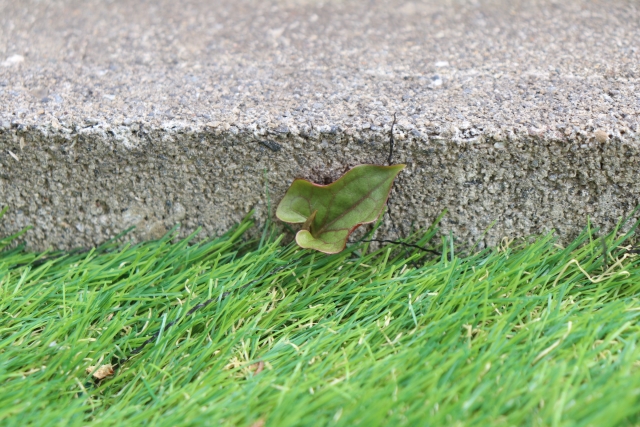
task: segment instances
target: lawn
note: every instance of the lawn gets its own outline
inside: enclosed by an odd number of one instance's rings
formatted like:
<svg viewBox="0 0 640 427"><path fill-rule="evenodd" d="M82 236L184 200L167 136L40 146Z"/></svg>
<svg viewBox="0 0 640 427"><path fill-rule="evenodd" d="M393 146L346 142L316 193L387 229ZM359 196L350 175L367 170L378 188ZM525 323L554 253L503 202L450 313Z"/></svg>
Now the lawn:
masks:
<svg viewBox="0 0 640 427"><path fill-rule="evenodd" d="M0 343L0 425L138 425L311 426L337 425L478 426L627 426L640 425L640 259L629 243L635 235L616 231L601 239L589 228L569 246L560 246L552 235L501 244L495 248L462 251L430 230L407 241L437 249L441 256L392 243L372 252L365 242L350 245L344 252L330 256L284 244L268 228L257 241L245 237L252 223L248 219L217 239L196 242L192 237L180 241L170 234L160 240L131 246L115 241L83 253L33 253L10 244L11 238L0 240Z"/></svg>

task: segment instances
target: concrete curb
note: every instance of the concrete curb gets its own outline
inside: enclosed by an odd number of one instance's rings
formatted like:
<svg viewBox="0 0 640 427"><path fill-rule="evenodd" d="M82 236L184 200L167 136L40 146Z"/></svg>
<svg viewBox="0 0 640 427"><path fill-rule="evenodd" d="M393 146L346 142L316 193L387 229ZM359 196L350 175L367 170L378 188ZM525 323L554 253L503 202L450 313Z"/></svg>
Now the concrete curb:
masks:
<svg viewBox="0 0 640 427"><path fill-rule="evenodd" d="M220 234L254 207L259 222L267 216L265 184L275 205L293 178L337 178L347 167L362 163L386 163L392 114L397 113L395 162L408 164L392 197L392 210L381 233L391 238L428 225L445 207L449 212L442 225L463 241L491 245L503 238L555 230L565 239L574 236L590 217L594 224L610 228L639 203L640 121L640 14L633 2L530 2L523 4L508 2L442 2L437 4L391 1L370 3L242 2L224 3L214 10L195 0L178 7L167 1L147 8L127 2L50 2L46 8L35 2L1 4L3 50L0 55L0 203L12 209L0 224L2 236L33 224L25 239L32 248L66 248L98 244L130 225L137 225L136 239L155 238L180 221L185 234L201 225L207 235Z"/></svg>

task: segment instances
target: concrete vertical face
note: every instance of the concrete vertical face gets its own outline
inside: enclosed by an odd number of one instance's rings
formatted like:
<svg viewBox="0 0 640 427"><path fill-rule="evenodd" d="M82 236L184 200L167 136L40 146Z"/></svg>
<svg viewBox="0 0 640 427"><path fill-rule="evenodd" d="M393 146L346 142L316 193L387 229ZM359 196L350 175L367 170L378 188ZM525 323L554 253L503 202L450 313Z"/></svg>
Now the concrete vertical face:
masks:
<svg viewBox="0 0 640 427"><path fill-rule="evenodd" d="M122 1L0 2L0 205L11 208L0 224L2 236L32 225L25 239L32 248L92 246L135 224L135 239L157 238L179 221L185 234L201 225L209 236L223 232L254 208L259 222L267 217L267 185L272 208L296 176L323 182L337 178L345 169L362 163L386 164L392 114L396 113L394 162L409 165L398 178L382 233L393 237L427 225L445 208L449 211L442 224L464 242L495 244L504 236L515 237L556 229L565 239L577 234L589 219L609 229L639 203L640 91L640 13L635 2L470 2L315 2L305 1L217 2L215 9L207 1L163 2Z"/></svg>

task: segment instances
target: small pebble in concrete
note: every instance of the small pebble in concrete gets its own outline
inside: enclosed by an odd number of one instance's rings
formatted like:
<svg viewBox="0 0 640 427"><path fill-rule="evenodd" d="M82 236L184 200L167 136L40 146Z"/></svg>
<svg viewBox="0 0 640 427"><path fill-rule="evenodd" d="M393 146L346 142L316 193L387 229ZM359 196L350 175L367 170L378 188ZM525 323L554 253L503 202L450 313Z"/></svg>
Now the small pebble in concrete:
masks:
<svg viewBox="0 0 640 427"><path fill-rule="evenodd" d="M281 150L282 148L283 147L279 144L273 141L269 140L263 140L259 143L266 147L275 152L277 152Z"/></svg>
<svg viewBox="0 0 640 427"><path fill-rule="evenodd" d="M609 137L606 131L602 130L603 129L599 129L595 131L595 139L600 143L604 143L608 141Z"/></svg>
<svg viewBox="0 0 640 427"><path fill-rule="evenodd" d="M0 65L4 67L8 67L24 62L24 57L21 55L16 54L9 56L6 60L0 63Z"/></svg>

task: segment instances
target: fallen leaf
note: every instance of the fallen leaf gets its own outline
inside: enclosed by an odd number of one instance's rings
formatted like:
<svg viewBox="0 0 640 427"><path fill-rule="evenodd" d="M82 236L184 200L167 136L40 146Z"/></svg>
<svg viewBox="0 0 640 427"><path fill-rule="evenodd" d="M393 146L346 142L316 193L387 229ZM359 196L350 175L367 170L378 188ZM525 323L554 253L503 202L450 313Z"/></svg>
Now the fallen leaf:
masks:
<svg viewBox="0 0 640 427"><path fill-rule="evenodd" d="M264 362L262 361L260 361L251 365L251 369L253 370L254 375L256 375L263 371L264 367Z"/></svg>
<svg viewBox="0 0 640 427"><path fill-rule="evenodd" d="M110 364L106 364L101 366L96 370L96 366L89 366L86 370L87 374L91 374L93 372L92 376L97 380L101 380L105 378L114 374L113 366Z"/></svg>
<svg viewBox="0 0 640 427"><path fill-rule="evenodd" d="M328 185L319 185L300 179L294 181L277 208L276 215L283 222L303 224L303 229L296 234L296 241L300 247L314 249L329 254L338 253L345 248L348 237L358 226L375 221L383 209L395 178L405 165L382 166L370 165L360 165L353 168L338 180Z"/></svg>
<svg viewBox="0 0 640 427"><path fill-rule="evenodd" d="M253 423L250 427L264 427L266 424L265 420L263 419L259 419Z"/></svg>

